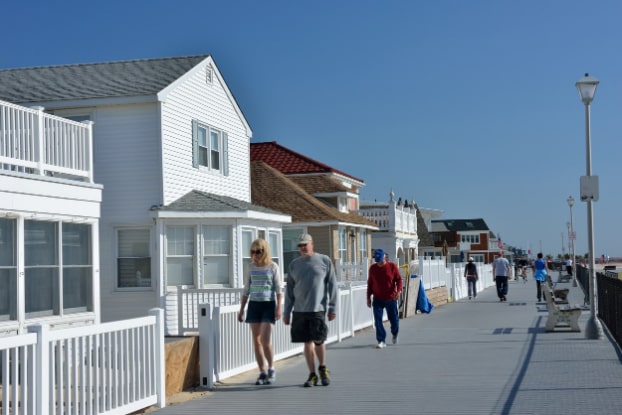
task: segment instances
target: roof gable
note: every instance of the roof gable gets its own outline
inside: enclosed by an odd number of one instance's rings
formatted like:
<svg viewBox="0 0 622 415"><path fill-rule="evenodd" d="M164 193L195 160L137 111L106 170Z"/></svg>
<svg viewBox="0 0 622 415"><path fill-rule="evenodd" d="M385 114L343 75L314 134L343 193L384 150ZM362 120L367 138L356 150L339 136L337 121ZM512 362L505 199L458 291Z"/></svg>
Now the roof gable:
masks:
<svg viewBox="0 0 622 415"><path fill-rule="evenodd" d="M341 212L334 208L329 206L312 196L288 177L266 163L257 161L251 163L251 195L253 203L292 215L292 222L331 222L349 223L377 229L376 224L357 214Z"/></svg>
<svg viewBox="0 0 622 415"><path fill-rule="evenodd" d="M251 153L251 161L260 161L265 163L277 170L286 175L311 174L334 174L355 182L360 186L364 184L363 180L331 167L325 164L296 152L290 149L280 145L275 141L269 142L251 143L250 151Z"/></svg>
<svg viewBox="0 0 622 415"><path fill-rule="evenodd" d="M30 103L37 102L139 96L154 95L168 86L201 62L210 56L208 54L182 57L121 61L83 64L7 69L0 70L0 99L15 103Z"/></svg>

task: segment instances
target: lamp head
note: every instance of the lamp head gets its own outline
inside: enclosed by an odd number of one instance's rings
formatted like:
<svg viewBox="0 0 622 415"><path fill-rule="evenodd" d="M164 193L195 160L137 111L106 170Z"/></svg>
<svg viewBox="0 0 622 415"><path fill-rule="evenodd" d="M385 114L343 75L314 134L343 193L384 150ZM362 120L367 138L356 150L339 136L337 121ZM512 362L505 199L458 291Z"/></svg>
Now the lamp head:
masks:
<svg viewBox="0 0 622 415"><path fill-rule="evenodd" d="M569 196L567 200L567 202L569 206L569 207L573 207L574 203L574 198L571 196Z"/></svg>
<svg viewBox="0 0 622 415"><path fill-rule="evenodd" d="M595 78L586 73L585 76L578 80L575 84L578 90L580 97L582 101L585 105L589 105L594 98L595 94L599 81Z"/></svg>

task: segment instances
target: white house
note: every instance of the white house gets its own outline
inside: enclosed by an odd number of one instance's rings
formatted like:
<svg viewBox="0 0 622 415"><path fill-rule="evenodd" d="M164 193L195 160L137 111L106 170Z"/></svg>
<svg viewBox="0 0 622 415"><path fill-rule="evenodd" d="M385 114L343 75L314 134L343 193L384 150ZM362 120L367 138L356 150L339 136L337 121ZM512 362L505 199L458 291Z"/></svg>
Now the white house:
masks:
<svg viewBox="0 0 622 415"><path fill-rule="evenodd" d="M0 101L0 336L25 333L27 325L44 322L52 327L98 323L100 318L99 301L99 223L102 186L93 182L92 153L92 129L90 123L79 123L43 113L41 108L32 109Z"/></svg>
<svg viewBox="0 0 622 415"><path fill-rule="evenodd" d="M23 105L45 107L45 112L80 121L93 120L93 153L95 182L104 185L99 226L101 318L106 321L145 315L148 309L157 306L166 308L168 332L174 334L179 308L177 291L182 289L241 288L243 271L249 262L248 253L253 238L262 237L270 242L273 256L278 262L282 259L281 224L290 222L290 216L251 203L249 142L253 132L210 55L172 58L0 70L0 99Z"/></svg>

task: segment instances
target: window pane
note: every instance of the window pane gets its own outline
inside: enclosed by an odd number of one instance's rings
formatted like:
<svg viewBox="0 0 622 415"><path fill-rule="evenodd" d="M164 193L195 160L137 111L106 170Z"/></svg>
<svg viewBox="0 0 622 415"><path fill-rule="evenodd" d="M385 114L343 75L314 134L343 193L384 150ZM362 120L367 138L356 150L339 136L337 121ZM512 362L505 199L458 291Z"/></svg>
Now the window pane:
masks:
<svg viewBox="0 0 622 415"><path fill-rule="evenodd" d="M283 252L284 262L282 270L284 276L288 272L288 268L290 263L296 258L300 256L297 246L298 237L306 231L303 229L292 228L290 229L283 229Z"/></svg>
<svg viewBox="0 0 622 415"><path fill-rule="evenodd" d="M247 276L250 271L250 265L251 261L250 254L250 247L254 238L253 231L247 229L242 231L242 250L241 257L242 255L243 276Z"/></svg>
<svg viewBox="0 0 622 415"><path fill-rule="evenodd" d="M64 313L80 312L93 310L92 303L92 267L63 267L63 307Z"/></svg>
<svg viewBox="0 0 622 415"><path fill-rule="evenodd" d="M17 278L16 277L16 268L0 268L0 320L15 320L16 318Z"/></svg>
<svg viewBox="0 0 622 415"><path fill-rule="evenodd" d="M25 268L25 310L28 317L43 315L56 315L60 314L58 301L60 297L59 289L58 248L58 224L53 222L35 221L26 220L24 224L25 252L24 250Z"/></svg>
<svg viewBox="0 0 622 415"><path fill-rule="evenodd" d="M118 258L118 288L137 287L151 287L150 272L150 268L151 258Z"/></svg>
<svg viewBox="0 0 622 415"><path fill-rule="evenodd" d="M203 166L208 166L207 154L208 154L207 131L207 129L199 126L197 130L198 136L198 142L199 164Z"/></svg>
<svg viewBox="0 0 622 415"><path fill-rule="evenodd" d="M57 234L57 223L38 221L25 221L24 227L25 237L25 266L44 265L58 265Z"/></svg>
<svg viewBox="0 0 622 415"><path fill-rule="evenodd" d="M138 287L151 287L151 273L150 266L151 262L150 251L150 231L147 229L120 229L117 234L118 240L117 275L119 288Z"/></svg>
<svg viewBox="0 0 622 415"><path fill-rule="evenodd" d="M192 265L193 258L167 258L167 285L171 286L174 285L194 285L194 281L193 264Z"/></svg>
<svg viewBox="0 0 622 415"><path fill-rule="evenodd" d="M229 284L230 274L230 237L231 229L228 227L202 226L203 246L203 278L204 284Z"/></svg>
<svg viewBox="0 0 622 415"><path fill-rule="evenodd" d="M220 134L215 131L211 131L210 134L211 139L210 140L211 168L216 170L220 170L220 142L219 138Z"/></svg>
<svg viewBox="0 0 622 415"><path fill-rule="evenodd" d="M193 227L175 227L169 226L167 229L167 253L169 256L176 255L194 255L194 231Z"/></svg>
<svg viewBox="0 0 622 415"><path fill-rule="evenodd" d="M62 223L63 265L91 265L91 225L84 224L80 224Z"/></svg>
<svg viewBox="0 0 622 415"><path fill-rule="evenodd" d="M25 273L25 309L27 317L47 315L59 315L58 302L58 268L46 267L37 268L27 267Z"/></svg>
<svg viewBox="0 0 622 415"><path fill-rule="evenodd" d="M229 257L219 257L204 257L204 284L229 284Z"/></svg>
<svg viewBox="0 0 622 415"><path fill-rule="evenodd" d="M2 218L0 221L0 267L6 266L7 267L16 267L16 257L15 253L16 239L15 226L16 228L16 220Z"/></svg>

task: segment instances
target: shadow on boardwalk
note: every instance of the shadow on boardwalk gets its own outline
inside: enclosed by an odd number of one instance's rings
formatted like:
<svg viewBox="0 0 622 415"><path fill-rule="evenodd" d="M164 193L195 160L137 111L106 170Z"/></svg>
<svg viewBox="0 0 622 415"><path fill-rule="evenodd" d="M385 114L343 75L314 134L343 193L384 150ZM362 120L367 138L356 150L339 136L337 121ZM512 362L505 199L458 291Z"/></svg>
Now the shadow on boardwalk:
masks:
<svg viewBox="0 0 622 415"><path fill-rule="evenodd" d="M328 364L333 382L327 387L302 388L302 384L308 375L303 357L297 356L277 363L277 384L269 386L255 386L256 371L252 371L226 380L199 398L151 412L158 415L171 414L248 414L262 412L277 414L534 414L542 413L559 414L618 414L622 405L622 367L616 345L606 336L604 340L585 340L583 331L590 312L585 308L580 319L581 333L560 332L546 333L544 329L547 313L545 303L537 303L535 282L531 279L527 283L511 282L507 302L499 302L493 287L481 293L475 300L463 300L436 308L428 315L418 315L401 321L400 342L381 350L375 349L374 331L368 329L345 341L328 347ZM558 284L570 289L570 303L582 304L583 292L569 284Z"/></svg>

